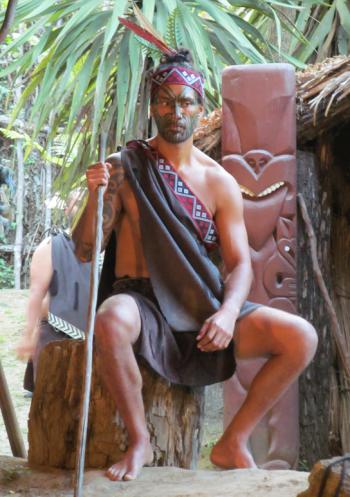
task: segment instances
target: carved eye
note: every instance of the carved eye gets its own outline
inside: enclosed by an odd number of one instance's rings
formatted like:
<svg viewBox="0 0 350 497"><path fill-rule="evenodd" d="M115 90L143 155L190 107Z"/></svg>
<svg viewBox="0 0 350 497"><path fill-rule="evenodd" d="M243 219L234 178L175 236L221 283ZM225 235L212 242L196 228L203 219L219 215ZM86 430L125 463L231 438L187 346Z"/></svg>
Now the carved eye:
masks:
<svg viewBox="0 0 350 497"><path fill-rule="evenodd" d="M253 168L255 169L256 165L256 163L255 159L251 158L247 160L248 164Z"/></svg>

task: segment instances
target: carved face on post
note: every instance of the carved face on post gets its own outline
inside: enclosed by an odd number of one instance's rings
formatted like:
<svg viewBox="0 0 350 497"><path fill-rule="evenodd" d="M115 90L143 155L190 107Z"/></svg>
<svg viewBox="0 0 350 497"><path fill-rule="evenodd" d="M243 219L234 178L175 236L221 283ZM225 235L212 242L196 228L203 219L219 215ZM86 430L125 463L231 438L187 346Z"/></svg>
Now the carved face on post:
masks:
<svg viewBox="0 0 350 497"><path fill-rule="evenodd" d="M254 283L249 299L292 312L296 312L296 279L295 275L296 215L295 195L296 191L295 142L295 79L293 69L289 66L270 66L265 67L250 67L242 69L235 67L227 69L223 78L223 165L236 179L240 185L244 200L244 214L248 235L255 277Z"/></svg>
<svg viewBox="0 0 350 497"><path fill-rule="evenodd" d="M151 103L151 113L156 123L159 135L165 140L170 143L182 143L192 136L194 131L197 126L199 118L203 110L203 106L199 101L199 96L193 89L187 86L174 84L170 85L165 85L161 86Z"/></svg>
<svg viewBox="0 0 350 497"><path fill-rule="evenodd" d="M255 278L249 298L254 301L291 312L296 312L296 263L295 256L296 234L296 178L295 81L294 68L285 64L263 64L259 65L233 66L223 71L223 127L222 131L223 165L236 179L240 186L244 201L244 212ZM255 460L261 464L275 459L293 467L298 458L298 398L295 386L287 392L274 406L251 438L251 445ZM225 387L225 417L228 423L243 400L243 393L261 367L261 362L237 360L237 372L229 387ZM291 417L293 406L297 407Z"/></svg>

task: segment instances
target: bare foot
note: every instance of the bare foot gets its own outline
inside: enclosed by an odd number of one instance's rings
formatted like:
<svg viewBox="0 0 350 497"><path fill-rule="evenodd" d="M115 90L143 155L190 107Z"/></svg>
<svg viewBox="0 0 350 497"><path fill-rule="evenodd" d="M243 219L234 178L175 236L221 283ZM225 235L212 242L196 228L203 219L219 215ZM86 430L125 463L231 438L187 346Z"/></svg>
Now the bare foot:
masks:
<svg viewBox="0 0 350 497"><path fill-rule="evenodd" d="M245 444L240 444L238 441L226 440L222 437L213 448L210 457L211 462L220 468L227 469L256 468L257 467L252 457Z"/></svg>
<svg viewBox="0 0 350 497"><path fill-rule="evenodd" d="M130 446L122 460L113 465L107 470L106 474L110 480L117 481L125 480L123 481L133 480L137 477L140 471L143 466L152 462L153 458L153 452L152 447L149 441L143 442Z"/></svg>
<svg viewBox="0 0 350 497"><path fill-rule="evenodd" d="M263 469L272 470L288 470L292 469L290 463L284 460L275 459L266 462L261 465L259 465L259 468Z"/></svg>

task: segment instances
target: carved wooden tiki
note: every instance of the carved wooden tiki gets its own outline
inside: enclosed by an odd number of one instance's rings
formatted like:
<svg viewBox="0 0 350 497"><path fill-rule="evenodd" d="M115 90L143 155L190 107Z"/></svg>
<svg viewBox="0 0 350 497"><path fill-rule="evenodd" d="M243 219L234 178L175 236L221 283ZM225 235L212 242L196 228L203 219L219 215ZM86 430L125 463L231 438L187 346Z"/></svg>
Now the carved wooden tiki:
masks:
<svg viewBox="0 0 350 497"><path fill-rule="evenodd" d="M238 180L244 199L244 214L251 252L254 275L254 280L249 297L251 301L296 313L296 249L296 156L295 79L293 66L286 64L268 64L264 65L231 66L223 72L222 165ZM260 425L253 436L252 447L254 455L259 463L281 461L281 467L295 465L298 451L298 404L297 387L292 388ZM263 362L256 361L239 361L236 375L225 388L225 412L227 419L238 409L237 402L242 402L245 390ZM289 409L293 410L293 420ZM287 444L289 453L285 454Z"/></svg>

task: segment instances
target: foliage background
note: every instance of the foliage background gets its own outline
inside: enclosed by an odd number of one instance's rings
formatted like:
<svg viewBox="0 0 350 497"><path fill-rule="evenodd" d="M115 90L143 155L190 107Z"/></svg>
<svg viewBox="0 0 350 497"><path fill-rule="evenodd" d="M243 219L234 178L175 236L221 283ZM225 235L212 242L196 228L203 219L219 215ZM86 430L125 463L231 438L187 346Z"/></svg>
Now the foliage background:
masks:
<svg viewBox="0 0 350 497"><path fill-rule="evenodd" d="M220 73L225 66L235 64L276 62L285 61L293 64L299 69L311 62L320 61L333 54L348 54L350 34L350 14L346 0L321 1L301 0L149 0L133 2L129 0L59 0L18 0L16 15L9 34L0 48L0 123L2 130L2 144L12 145L12 151L3 158L17 174L15 149L19 141L23 149L25 176L24 234L22 252L25 260L28 243L34 245L43 236L44 199L58 190L63 198L76 186L82 183L87 165L96 160L100 149L104 155L133 137L146 138L150 130L145 94L145 70L158 63L159 55L126 30L119 22L118 16L132 16L135 4L172 47L186 46L192 49L196 65L202 70L206 78L206 94L208 111L221 105L220 88ZM52 169L53 186L47 183L48 163ZM0 0L2 21L8 1ZM9 241L15 237L13 228ZM11 208L15 210L14 199Z"/></svg>

